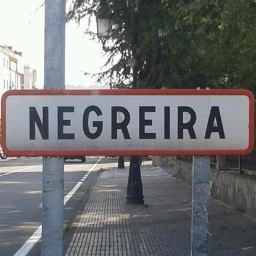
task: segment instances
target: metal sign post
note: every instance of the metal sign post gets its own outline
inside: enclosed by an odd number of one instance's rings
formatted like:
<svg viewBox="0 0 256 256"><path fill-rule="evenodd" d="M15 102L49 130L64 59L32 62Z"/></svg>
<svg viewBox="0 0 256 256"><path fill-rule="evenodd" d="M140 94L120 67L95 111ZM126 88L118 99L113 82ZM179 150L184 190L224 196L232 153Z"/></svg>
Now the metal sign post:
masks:
<svg viewBox="0 0 256 256"><path fill-rule="evenodd" d="M192 206L191 239L191 256L208 256L208 247L209 225L208 215L209 211L210 183L210 157L204 156L199 157L198 155L193 157L192 182Z"/></svg>
<svg viewBox="0 0 256 256"><path fill-rule="evenodd" d="M119 155L123 156L168 155L197 155L203 157L194 157L193 180L192 256L206 256L208 249L208 205L210 189L210 162L209 155L236 155L247 154L254 149L254 98L250 91L244 90L69 90L10 90L4 94L1 101L3 122L2 131L2 145L5 152L11 156L29 156L102 155L108 156ZM43 255L62 255L49 250L62 249L63 190L63 159L53 158L44 158L43 203ZM59 72L64 65L63 55L60 49L64 40L52 39L46 46L46 80L47 89L55 85L63 84L64 71ZM56 34L61 29L53 28ZM53 7L49 10L58 10Z"/></svg>
<svg viewBox="0 0 256 256"><path fill-rule="evenodd" d="M42 222L42 235L41 256L63 256L63 222L64 208L63 204L64 192L64 159L55 157L44 157L43 162L43 178L42 197L43 201ZM65 9L66 5L66 0L45 0L45 53L44 62L45 74L44 89L65 89L65 33L66 13Z"/></svg>

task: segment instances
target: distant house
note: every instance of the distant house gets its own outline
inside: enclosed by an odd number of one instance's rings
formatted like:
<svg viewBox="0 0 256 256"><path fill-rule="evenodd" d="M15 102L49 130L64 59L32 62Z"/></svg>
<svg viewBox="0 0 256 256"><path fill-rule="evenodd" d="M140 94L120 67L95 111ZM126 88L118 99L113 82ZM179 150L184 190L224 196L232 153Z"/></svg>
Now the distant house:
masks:
<svg viewBox="0 0 256 256"><path fill-rule="evenodd" d="M0 92L3 92L12 89L21 89L21 77L23 74L23 69L24 69L22 61L22 53L20 52L12 51L12 47L8 46L1 46L0 44Z"/></svg>
<svg viewBox="0 0 256 256"><path fill-rule="evenodd" d="M24 89L38 89L36 88L37 76L37 71L35 69L31 69L29 65L25 65L24 68L24 73L21 78L21 88Z"/></svg>
<svg viewBox="0 0 256 256"><path fill-rule="evenodd" d="M0 99L5 92L9 90L32 89L36 89L37 75L37 71L34 69L32 69L27 65L24 66L22 56L22 52L14 51L11 46L4 46L0 45ZM1 104L0 106L0 130L1 128Z"/></svg>

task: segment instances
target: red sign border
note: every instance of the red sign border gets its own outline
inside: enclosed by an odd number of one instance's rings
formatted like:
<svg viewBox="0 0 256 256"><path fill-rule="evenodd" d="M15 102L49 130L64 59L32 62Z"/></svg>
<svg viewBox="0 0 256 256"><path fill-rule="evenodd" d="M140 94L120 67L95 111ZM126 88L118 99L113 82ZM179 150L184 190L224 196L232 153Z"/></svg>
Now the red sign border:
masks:
<svg viewBox="0 0 256 256"><path fill-rule="evenodd" d="M175 155L173 156L183 155L242 155L250 153L254 148L254 96L249 90L241 89L199 89L157 89L138 89L102 90L63 90L49 89L47 90L10 90L4 93L2 97L1 104L2 128L2 148L5 153L10 156L50 156L54 157L59 156L74 156L91 155L116 156L121 155L126 156L137 155L141 156L146 155L155 155L159 156L164 155ZM249 144L246 149L238 150L191 150L193 149L185 150L131 150L42 150L9 150L6 145L6 104L7 98L12 95L18 95L23 96L36 95L40 96L47 95L56 95L60 96L71 95L104 95L102 96L111 95L143 95L147 96L154 95L185 95L189 96L194 95L239 95L247 96L249 99Z"/></svg>

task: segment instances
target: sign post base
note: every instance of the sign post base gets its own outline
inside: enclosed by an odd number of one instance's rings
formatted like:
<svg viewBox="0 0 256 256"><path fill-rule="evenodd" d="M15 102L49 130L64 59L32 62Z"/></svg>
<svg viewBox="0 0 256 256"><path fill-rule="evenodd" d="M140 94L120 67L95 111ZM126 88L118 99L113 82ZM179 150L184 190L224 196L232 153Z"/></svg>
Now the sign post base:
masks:
<svg viewBox="0 0 256 256"><path fill-rule="evenodd" d="M192 209L191 244L191 256L208 256L208 247L209 225L209 221L208 216L209 208L210 186L210 157L204 156L200 157L195 155L193 158L192 183Z"/></svg>

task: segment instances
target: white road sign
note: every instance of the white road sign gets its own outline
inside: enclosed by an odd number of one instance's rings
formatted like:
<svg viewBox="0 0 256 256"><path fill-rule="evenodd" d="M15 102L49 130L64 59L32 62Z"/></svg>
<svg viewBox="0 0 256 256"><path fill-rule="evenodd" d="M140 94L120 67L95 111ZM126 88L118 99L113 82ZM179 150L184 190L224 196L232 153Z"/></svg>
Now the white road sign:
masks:
<svg viewBox="0 0 256 256"><path fill-rule="evenodd" d="M2 99L2 142L4 150L10 155L30 155L53 156L76 155L196 155L245 154L252 150L254 142L254 97L248 90L20 90L6 92Z"/></svg>

